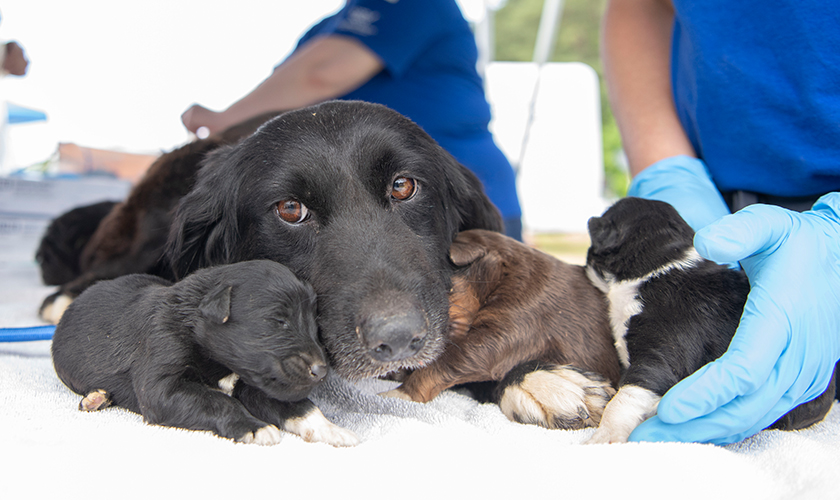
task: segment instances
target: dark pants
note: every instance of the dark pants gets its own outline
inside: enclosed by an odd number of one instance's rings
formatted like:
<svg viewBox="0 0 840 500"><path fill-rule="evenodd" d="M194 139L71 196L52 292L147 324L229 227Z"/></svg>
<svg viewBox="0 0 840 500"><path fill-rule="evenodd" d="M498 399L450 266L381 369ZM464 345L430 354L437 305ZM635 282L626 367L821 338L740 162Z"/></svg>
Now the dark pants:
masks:
<svg viewBox="0 0 840 500"><path fill-rule="evenodd" d="M801 212L810 209L813 205L823 194L803 197L781 197L743 191L733 191L735 192L722 193L725 201L733 213L749 205L760 203L761 204L775 205L795 211Z"/></svg>

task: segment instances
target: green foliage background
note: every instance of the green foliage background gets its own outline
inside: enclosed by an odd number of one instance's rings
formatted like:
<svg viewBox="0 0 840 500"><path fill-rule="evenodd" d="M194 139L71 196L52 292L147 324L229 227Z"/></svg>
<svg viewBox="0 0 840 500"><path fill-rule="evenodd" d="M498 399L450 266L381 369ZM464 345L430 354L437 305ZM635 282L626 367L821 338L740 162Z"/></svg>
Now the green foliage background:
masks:
<svg viewBox="0 0 840 500"><path fill-rule="evenodd" d="M599 75L601 86L602 127L605 169L605 196L610 197L620 197L626 194L629 178L625 168L620 165L618 158L621 151L621 139L607 99L602 66L599 54L600 24L607 0L565 0L559 28L550 60L556 62L580 61L590 65ZM531 61L544 0L507 0L506 4L495 13L495 59L502 61Z"/></svg>

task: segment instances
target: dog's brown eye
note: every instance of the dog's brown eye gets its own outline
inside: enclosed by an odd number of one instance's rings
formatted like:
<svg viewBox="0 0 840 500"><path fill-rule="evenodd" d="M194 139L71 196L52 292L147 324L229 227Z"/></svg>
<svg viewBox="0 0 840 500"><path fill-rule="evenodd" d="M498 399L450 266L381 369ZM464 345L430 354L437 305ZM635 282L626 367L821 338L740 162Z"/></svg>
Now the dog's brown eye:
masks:
<svg viewBox="0 0 840 500"><path fill-rule="evenodd" d="M276 210L280 218L284 221L290 224L298 224L303 222L307 219L309 212L306 206L296 200L283 200L276 205Z"/></svg>
<svg viewBox="0 0 840 500"><path fill-rule="evenodd" d="M405 177L399 177L394 182L392 186L391 196L398 201L405 201L411 198L416 192L417 188L417 184L414 179Z"/></svg>

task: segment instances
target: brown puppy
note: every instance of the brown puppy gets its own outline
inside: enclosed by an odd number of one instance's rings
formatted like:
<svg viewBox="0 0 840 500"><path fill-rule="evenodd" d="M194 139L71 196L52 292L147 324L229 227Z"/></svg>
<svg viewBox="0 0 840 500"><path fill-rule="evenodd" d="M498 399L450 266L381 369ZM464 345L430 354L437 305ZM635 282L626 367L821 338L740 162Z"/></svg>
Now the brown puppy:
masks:
<svg viewBox="0 0 840 500"><path fill-rule="evenodd" d="M457 267L450 296L450 327L447 348L437 360L408 374L400 387L383 395L426 403L444 390L459 384L483 381L503 381L497 389L496 400L510 420L556 428L580 428L597 424L620 376L620 368L611 333L605 296L587 280L583 267L566 263L500 234L482 230L460 232L450 249L450 259Z"/></svg>

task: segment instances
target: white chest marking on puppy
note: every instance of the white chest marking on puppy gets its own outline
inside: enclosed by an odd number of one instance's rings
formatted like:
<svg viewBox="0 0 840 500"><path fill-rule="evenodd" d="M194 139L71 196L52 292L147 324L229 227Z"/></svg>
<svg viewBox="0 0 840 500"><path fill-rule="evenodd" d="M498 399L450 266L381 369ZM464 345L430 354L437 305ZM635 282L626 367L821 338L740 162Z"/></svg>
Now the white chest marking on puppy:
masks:
<svg viewBox="0 0 840 500"><path fill-rule="evenodd" d="M689 247L682 259L671 262L639 278L619 281L611 274L600 275L593 269L587 266L586 273L592 283L608 297L610 322L619 359L623 367L627 368L630 363L625 337L629 321L631 317L642 312L643 306L638 297L638 289L640 285L652 279L665 274L675 269L683 270L692 268L703 259L693 247Z"/></svg>
<svg viewBox="0 0 840 500"><path fill-rule="evenodd" d="M233 391L234 387L239 379L239 377L236 373L232 373L227 376L219 380L218 383L219 390L229 396L231 396Z"/></svg>
<svg viewBox="0 0 840 500"><path fill-rule="evenodd" d="M661 397L648 390L634 385L626 385L621 387L605 408L599 427L586 444L617 443L626 442L632 431L641 423L655 414Z"/></svg>

